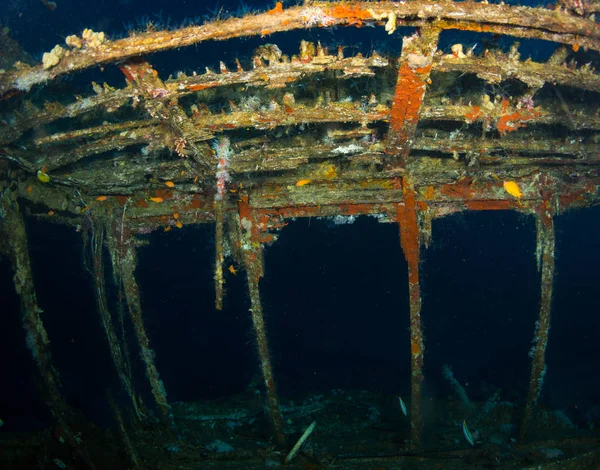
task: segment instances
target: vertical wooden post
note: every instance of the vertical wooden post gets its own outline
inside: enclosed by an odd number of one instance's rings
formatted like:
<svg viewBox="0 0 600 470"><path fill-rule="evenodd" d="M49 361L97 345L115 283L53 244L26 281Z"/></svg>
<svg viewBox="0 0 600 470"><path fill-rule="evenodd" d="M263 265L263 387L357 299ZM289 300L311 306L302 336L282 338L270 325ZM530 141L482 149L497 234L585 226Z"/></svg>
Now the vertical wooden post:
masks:
<svg viewBox="0 0 600 470"><path fill-rule="evenodd" d="M520 430L520 439L522 443L527 437L528 431L541 391L546 370L545 357L547 347L551 313L551 305L555 260L555 235L552 215L548 201L544 201L543 206L537 217L537 243L536 250L538 265L541 275L541 289L539 319L536 324L530 379L527 401Z"/></svg>
<svg viewBox="0 0 600 470"><path fill-rule="evenodd" d="M408 265L410 322L411 381L411 403L410 412L411 426L410 445L413 449L421 446L423 428L422 413L422 402L423 360L424 346L422 334L420 311L421 311L421 297L419 277L420 245L420 239L414 190L404 179L403 186L404 204L397 205L397 222L399 226L401 246Z"/></svg>
<svg viewBox="0 0 600 470"><path fill-rule="evenodd" d="M257 343L261 369L267 393L267 403L274 431L277 446L282 449L285 447L285 436L283 430L283 421L279 404L266 334L259 285L260 279L263 275L263 247L259 240L259 231L251 212L246 196L239 204L240 222L242 229L242 251L247 275L253 325Z"/></svg>

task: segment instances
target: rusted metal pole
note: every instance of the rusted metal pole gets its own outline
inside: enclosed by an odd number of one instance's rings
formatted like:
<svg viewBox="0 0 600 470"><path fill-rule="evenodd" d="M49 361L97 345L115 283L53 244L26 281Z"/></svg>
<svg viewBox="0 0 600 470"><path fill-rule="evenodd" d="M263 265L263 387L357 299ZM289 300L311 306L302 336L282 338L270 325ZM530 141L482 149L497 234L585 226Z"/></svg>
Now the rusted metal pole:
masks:
<svg viewBox="0 0 600 470"><path fill-rule="evenodd" d="M157 370L154 360L154 353L150 347L150 342L144 326L143 321L139 289L134 274L135 269L137 262L134 240L130 239L125 241L124 248L124 255L121 266L121 276L132 323L134 328L140 349L142 359L146 368L146 373L150 382L152 394L156 403L161 419L165 425L173 425L172 421L171 410L166 397L166 390Z"/></svg>
<svg viewBox="0 0 600 470"><path fill-rule="evenodd" d="M283 430L283 422L276 389L266 333L259 287L259 282L263 274L263 247L259 240L259 231L250 210L247 197L242 199L239 206L240 222L243 231L242 240L242 247L251 303L251 314L257 343L261 369L267 393L267 402L270 416L274 431L276 444L281 449L285 448L285 436Z"/></svg>
<svg viewBox="0 0 600 470"><path fill-rule="evenodd" d="M419 29L418 37L404 38L399 64L398 77L391 112L389 134L386 151L393 158L393 162L388 166L392 169L397 167L400 172L405 168L408 155L412 146L419 117L431 71L433 60L441 30L433 25L429 25Z"/></svg>
<svg viewBox="0 0 600 470"><path fill-rule="evenodd" d="M187 116L174 98L168 102L159 100L169 94L165 84L159 77L158 73L149 63L143 60L136 59L125 63L119 67L128 80L132 82L144 97L144 105L149 115L155 120L160 123L164 130L169 136L166 140L169 147L183 159L181 163L185 166L190 173L199 172L201 168L195 170L191 163L183 157L191 156L198 166L207 169L212 167L210 159L194 142L185 138L184 127L191 125Z"/></svg>
<svg viewBox="0 0 600 470"><path fill-rule="evenodd" d="M16 197L8 188L3 190L0 186L0 236L2 240L0 244L7 256L11 260L14 274L13 278L15 289L20 299L23 324L26 334L26 343L40 372L42 378L41 389L52 414L57 421L68 443L76 454L80 456L88 468L95 469L91 458L83 446L76 437L69 424L74 418L74 414L59 392L60 377L52 362L49 345L50 341L41 317L42 310L37 303L37 296L34 288L33 273L31 267L25 222L18 204Z"/></svg>
<svg viewBox="0 0 600 470"><path fill-rule="evenodd" d="M109 403L113 411L120 433L124 448L134 469L139 469L143 468L140 463L140 459L130 437L126 426L120 409L110 393L108 396Z"/></svg>
<svg viewBox="0 0 600 470"><path fill-rule="evenodd" d="M520 430L520 439L522 443L526 438L541 391L546 370L545 357L547 346L551 314L551 303L555 262L555 235L552 214L548 202L544 201L543 206L537 216L537 241L536 252L538 264L538 268L541 272L541 289L539 318L536 323L536 327L529 388L527 401Z"/></svg>
<svg viewBox="0 0 600 470"><path fill-rule="evenodd" d="M594 50L600 50L599 34L593 20L569 14L557 14L554 10L524 7L513 7L475 2L433 2L428 0L407 2L349 2L319 2L283 9L275 9L265 13L211 22L200 26L192 26L175 30L165 30L136 34L127 38L104 42L96 47L73 48L54 66L49 68L41 64L34 67L22 67L6 72L0 81L0 96L15 90L29 90L33 85L46 82L63 74L70 73L111 62L121 62L129 58L171 49L179 48L213 40L222 40L250 36L261 36L318 26L325 27L371 24L391 15L406 26L413 26L427 21L442 20L445 28L482 31L482 24L488 32L574 44Z"/></svg>
<svg viewBox="0 0 600 470"><path fill-rule="evenodd" d="M408 266L410 324L411 379L411 424L410 447L414 449L421 446L423 429L422 406L423 359L424 347L421 324L421 297L419 277L420 245L420 237L415 198L415 192L405 179L403 185L404 204L397 204L397 222L399 226L401 246Z"/></svg>
<svg viewBox="0 0 600 470"><path fill-rule="evenodd" d="M223 200L215 201L215 270L214 274L215 288L215 308L218 310L222 310L223 306L224 288L223 269L224 256L223 252L224 234Z"/></svg>
<svg viewBox="0 0 600 470"><path fill-rule="evenodd" d="M108 305L105 284L104 257L104 237L107 232L105 223L102 219L92 215L88 216L90 220L90 231L83 231L84 244L89 246L93 266L91 274L94 280L96 304L103 328L105 332L113 362L122 385L130 399L137 419L142 419L143 414L140 409L139 399L135 389L126 345L124 339L119 340ZM113 270L118 270L120 265L111 249L115 246L117 242L110 242L111 236L109 233L109 251L112 255Z"/></svg>

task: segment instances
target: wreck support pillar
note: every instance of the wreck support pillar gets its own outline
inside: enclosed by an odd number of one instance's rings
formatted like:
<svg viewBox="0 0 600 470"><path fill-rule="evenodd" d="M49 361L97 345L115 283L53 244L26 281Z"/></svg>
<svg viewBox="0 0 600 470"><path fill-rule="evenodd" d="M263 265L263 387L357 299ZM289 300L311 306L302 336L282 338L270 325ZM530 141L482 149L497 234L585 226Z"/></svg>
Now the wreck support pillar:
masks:
<svg viewBox="0 0 600 470"><path fill-rule="evenodd" d="M391 112L389 136L385 151L390 157L387 167L388 171L396 171L400 173L404 171L413 142L428 83L430 83L430 76L434 54L436 50L441 30L434 24L420 28L418 37L404 38L402 50L399 60L398 77Z"/></svg>
<svg viewBox="0 0 600 470"><path fill-rule="evenodd" d="M214 274L215 286L215 306L216 310L222 310L223 308L224 286L223 271L224 253L223 255L224 232L223 200L216 201L215 214L215 270Z"/></svg>
<svg viewBox="0 0 600 470"><path fill-rule="evenodd" d="M421 297L419 275L420 247L420 240L414 189L403 180L403 186L404 204L397 205L397 222L399 226L401 246L408 266L410 324L411 379L410 434L410 447L415 449L421 446L423 428L422 409L423 355L424 346L423 342L420 313L421 309Z"/></svg>
<svg viewBox="0 0 600 470"><path fill-rule="evenodd" d="M114 250L116 245L112 235L107 233L107 226L101 218L90 216L91 227L89 232L83 230L84 245L89 247L91 254L93 269L91 273L94 281L96 304L108 343L111 356L121 383L130 399L137 419L141 421L142 417L139 402L139 398L135 390L127 346L124 333L122 330L120 340L109 309L105 284L104 257L104 236L108 236L108 248L112 258L113 273L117 272L120 265ZM123 329L122 316L120 313L121 326Z"/></svg>
<svg viewBox="0 0 600 470"><path fill-rule="evenodd" d="M150 347L150 342L144 326L140 299L139 288L135 279L134 273L137 263L136 248L132 239L127 239L123 245L124 255L122 260L121 269L121 277L128 307L131 319L140 349L141 356L145 366L147 375L150 382L152 394L156 403L161 419L164 424L169 426L173 424L165 389L154 362L154 353Z"/></svg>
<svg viewBox="0 0 600 470"><path fill-rule="evenodd" d="M59 389L60 378L52 362L49 345L50 341L41 317L42 310L37 303L37 299L30 260L27 234L24 219L14 193L8 189L0 189L0 246L4 251L11 262L14 274L13 279L16 292L19 297L23 324L26 334L26 343L40 372L42 380L40 388L53 416L57 421L68 443L76 454L80 456L89 468L94 469L95 467L90 457L71 429L69 422L74 419L73 412L60 394Z"/></svg>
<svg viewBox="0 0 600 470"><path fill-rule="evenodd" d="M521 443L526 440L528 431L541 391L546 370L545 357L547 346L551 314L551 303L555 263L555 234L552 215L548 202L544 201L543 205L537 216L537 239L536 252L538 267L541 273L541 288L539 317L534 338L534 347L527 400L519 435Z"/></svg>
<svg viewBox="0 0 600 470"><path fill-rule="evenodd" d="M285 436L283 430L283 421L276 389L266 333L260 293L259 281L263 274L263 248L259 238L259 232L247 202L247 197L240 202L240 222L242 226L242 249L247 277L251 306L251 313L254 331L255 332L261 369L267 393L267 403L271 420L274 429L276 445L281 449L285 449Z"/></svg>

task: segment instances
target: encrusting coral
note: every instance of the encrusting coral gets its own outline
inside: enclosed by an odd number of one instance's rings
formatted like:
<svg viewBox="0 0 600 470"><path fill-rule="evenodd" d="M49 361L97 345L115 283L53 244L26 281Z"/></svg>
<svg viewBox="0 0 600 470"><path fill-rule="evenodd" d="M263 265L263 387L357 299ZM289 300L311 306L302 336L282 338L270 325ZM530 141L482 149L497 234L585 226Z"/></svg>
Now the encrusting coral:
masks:
<svg viewBox="0 0 600 470"><path fill-rule="evenodd" d="M43 68L48 69L58 64L65 53L65 49L64 49L59 45L57 45L49 52L44 53L42 58Z"/></svg>

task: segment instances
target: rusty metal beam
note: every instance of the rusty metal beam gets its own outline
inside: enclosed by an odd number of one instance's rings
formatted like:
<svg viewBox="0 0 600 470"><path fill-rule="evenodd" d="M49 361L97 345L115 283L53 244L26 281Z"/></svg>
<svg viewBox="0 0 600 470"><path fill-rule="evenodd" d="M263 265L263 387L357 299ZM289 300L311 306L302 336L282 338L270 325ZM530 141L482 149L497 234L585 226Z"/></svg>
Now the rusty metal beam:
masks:
<svg viewBox="0 0 600 470"><path fill-rule="evenodd" d="M546 370L545 358L549 333L551 314L551 304L555 263L555 236L553 216L549 201L544 201L537 215L537 240L536 253L538 268L541 273L541 289L539 319L536 323L536 329L534 339L534 346L528 394L527 401L519 434L521 442L525 441L540 395Z"/></svg>
<svg viewBox="0 0 600 470"><path fill-rule="evenodd" d="M242 234L242 250L247 276L251 305L251 315L258 348L259 360L267 394L267 403L269 414L274 430L276 444L281 449L285 449L285 436L283 430L283 421L276 389L267 338L263 314L259 283L260 279L263 275L263 247L259 240L259 230L246 197L239 202L239 211Z"/></svg>
<svg viewBox="0 0 600 470"><path fill-rule="evenodd" d="M209 156L206 145L202 148L197 147L195 143L187 138L187 129L194 126L178 104L175 97L168 101L160 99L167 97L169 93L164 82L160 78L157 71L147 62L139 59L129 61L119 67L129 81L134 83L144 97L144 105L149 115L160 123L165 130L164 145L170 148L181 157L191 156L198 166L197 173L200 169L209 170L214 166ZM190 172L194 171L193 166L184 158L183 163Z"/></svg>
<svg viewBox="0 0 600 470"><path fill-rule="evenodd" d="M215 308L218 310L222 310L223 306L224 288L223 286L224 282L223 274L224 252L223 248L224 238L224 223L223 200L217 200L215 204L215 267L214 277L215 283Z"/></svg>
<svg viewBox="0 0 600 470"><path fill-rule="evenodd" d="M399 61L398 76L391 113L386 153L392 157L392 162L388 164L388 170L395 168L402 172L406 166L406 160L412 146L427 85L430 80L430 76L434 54L436 50L441 30L433 24L420 28L418 37L404 38L401 55Z"/></svg>
<svg viewBox="0 0 600 470"><path fill-rule="evenodd" d="M136 249L134 240L129 238L124 234L122 239L121 246L123 253L120 276L122 281L126 300L129 310L131 319L140 349L140 354L146 370L146 374L149 380L151 387L151 391L163 424L170 426L173 425L170 406L167 400L165 387L160 377L154 361L154 353L150 347L150 341L146 332L143 320L139 288L136 281L134 273L137 263Z"/></svg>
<svg viewBox="0 0 600 470"><path fill-rule="evenodd" d="M106 63L121 61L137 56L191 45L210 40L223 40L239 37L270 34L318 26L325 27L344 25L360 26L366 22L374 23L391 14L408 26L418 26L429 20L443 20L445 28L467 29L516 35L580 45L595 50L600 50L600 29L594 21L564 12L558 14L551 10L540 8L519 7L471 2L457 2L414 1L405 3L381 2L323 2L283 9L278 7L269 12L184 28L176 31L154 31L114 41L105 41L100 44L89 44L84 41L83 47L74 48L62 57L56 65L49 67L38 66L7 72L0 77L0 95L7 95L10 91L28 90L34 85L46 82L66 73L70 73Z"/></svg>
<svg viewBox="0 0 600 470"><path fill-rule="evenodd" d="M38 384L54 418L60 426L68 444L71 448L85 463L87 467L92 469L96 468L89 454L71 428L71 423L75 421L75 413L63 398L59 390L60 382L60 377L52 361L50 350L50 340L41 316L42 310L38 305L29 253L28 240L24 218L21 212L16 196L10 189L0 186L0 236L2 240L1 247L11 262L14 274L13 279L16 292L19 297L23 324L26 335L26 342L40 373L42 381Z"/></svg>
<svg viewBox="0 0 600 470"><path fill-rule="evenodd" d="M423 429L422 400L423 364L424 345L421 324L421 296L419 276L420 247L421 239L417 216L417 208L415 200L415 193L410 183L404 180L403 184L404 204L397 204L397 213L396 217L400 232L400 242L408 267L410 326L411 380L411 407L410 416L411 422L410 445L413 449L421 447Z"/></svg>
<svg viewBox="0 0 600 470"><path fill-rule="evenodd" d="M95 287L94 291L98 313L105 332L112 360L123 388L130 398L136 418L140 421L143 417L143 413L140 408L139 396L136 392L130 364L127 345L123 335L120 339L115 328L108 305L105 283L104 256L105 234L110 237L104 219L93 214L89 218L89 230L83 230L84 245L89 250L93 265L90 270ZM118 270L119 262L111 248L117 243L108 241L107 245L112 257L113 270Z"/></svg>

